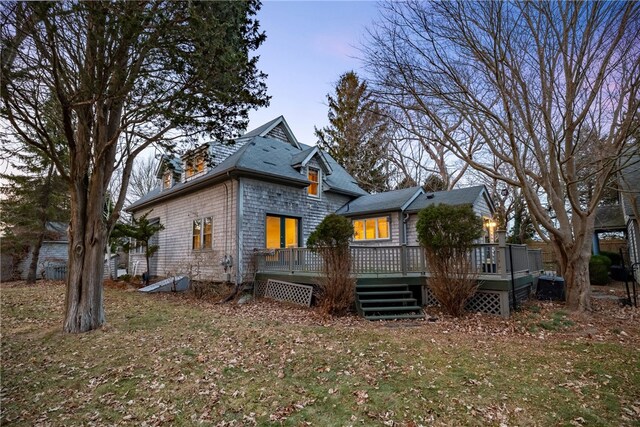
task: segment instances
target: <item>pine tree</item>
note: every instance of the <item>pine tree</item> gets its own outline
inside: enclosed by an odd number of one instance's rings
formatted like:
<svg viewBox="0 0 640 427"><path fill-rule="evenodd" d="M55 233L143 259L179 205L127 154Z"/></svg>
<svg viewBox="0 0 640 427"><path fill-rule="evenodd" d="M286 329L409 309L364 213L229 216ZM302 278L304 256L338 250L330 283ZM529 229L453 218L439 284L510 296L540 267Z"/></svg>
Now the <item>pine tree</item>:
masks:
<svg viewBox="0 0 640 427"><path fill-rule="evenodd" d="M22 259L31 251L31 261L28 269L26 282L30 284L35 283L39 255L43 242L51 232L47 227L48 222L68 222L70 204L67 184L60 176L51 162L43 161L39 155L35 155L28 151L20 153L14 153L14 161L13 166L18 173L0 175L5 184L0 190L4 198L1 209L0 222L4 235L2 239L2 252L10 254L14 257L14 265Z"/></svg>
<svg viewBox="0 0 640 427"><path fill-rule="evenodd" d="M389 189L388 182L389 175L386 162L389 126L379 106L368 89L366 81L361 81L355 72L349 71L341 76L336 86L334 95L327 95L329 106L328 116L330 125L321 129L315 128L315 134L318 139L318 146L326 151L355 178L359 186L369 192L381 192Z"/></svg>

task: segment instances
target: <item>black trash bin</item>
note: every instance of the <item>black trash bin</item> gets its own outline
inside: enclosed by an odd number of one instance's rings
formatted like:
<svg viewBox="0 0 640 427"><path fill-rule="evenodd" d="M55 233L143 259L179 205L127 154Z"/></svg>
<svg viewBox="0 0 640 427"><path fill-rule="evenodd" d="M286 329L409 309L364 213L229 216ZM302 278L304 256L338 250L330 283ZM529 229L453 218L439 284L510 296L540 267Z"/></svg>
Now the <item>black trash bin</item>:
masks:
<svg viewBox="0 0 640 427"><path fill-rule="evenodd" d="M536 294L537 300L565 300L565 283L563 277L548 275L540 275L538 281Z"/></svg>
<svg viewBox="0 0 640 427"><path fill-rule="evenodd" d="M629 279L628 275L628 271L623 267L625 266L617 265L612 265L610 268L610 276L613 280L623 282L628 280Z"/></svg>

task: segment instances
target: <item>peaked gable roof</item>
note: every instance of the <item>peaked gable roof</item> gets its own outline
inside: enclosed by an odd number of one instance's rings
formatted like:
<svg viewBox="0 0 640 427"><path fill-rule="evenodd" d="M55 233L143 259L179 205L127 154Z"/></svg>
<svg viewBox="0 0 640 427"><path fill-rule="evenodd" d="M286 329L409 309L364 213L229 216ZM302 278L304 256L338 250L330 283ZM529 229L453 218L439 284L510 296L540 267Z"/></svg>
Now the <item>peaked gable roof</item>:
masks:
<svg viewBox="0 0 640 427"><path fill-rule="evenodd" d="M423 192L420 186L390 191L380 193L364 195L348 203L337 211L338 214L348 216L357 215L380 212L385 212L402 210L406 209L407 205Z"/></svg>
<svg viewBox="0 0 640 427"><path fill-rule="evenodd" d="M309 185L310 181L293 166L295 159L306 160L318 155L326 164L326 168L332 172L323 174L323 191L330 191L351 196L359 196L368 194L359 187L354 179L329 155L324 153L316 147L312 147L297 143L297 147L289 141L270 137L254 136L247 139L246 134L238 143L240 147L232 154L213 167L206 173L189 181L177 183L169 189L162 190L158 187L126 208L127 211L134 211L166 199L176 197L186 192L202 188L212 184L226 180L231 176L242 176L284 183L302 188ZM268 126L264 125L257 129L262 129L259 133L269 133Z"/></svg>
<svg viewBox="0 0 640 427"><path fill-rule="evenodd" d="M485 197L490 208L493 212L494 207L492 202L484 185L468 187L446 191L430 192L419 196L407 207L406 211L410 213L417 212L428 206L437 204L458 205L475 205L479 198Z"/></svg>
<svg viewBox="0 0 640 427"><path fill-rule="evenodd" d="M305 167L313 157L317 158L325 173L328 174L332 174L332 169L329 163L322 150L321 150L316 146L305 149L296 155L292 156L291 164L294 168Z"/></svg>
<svg viewBox="0 0 640 427"><path fill-rule="evenodd" d="M268 137L281 140L289 143L300 150L300 144L288 125L283 116L280 116L243 135L239 139L247 139L255 137Z"/></svg>

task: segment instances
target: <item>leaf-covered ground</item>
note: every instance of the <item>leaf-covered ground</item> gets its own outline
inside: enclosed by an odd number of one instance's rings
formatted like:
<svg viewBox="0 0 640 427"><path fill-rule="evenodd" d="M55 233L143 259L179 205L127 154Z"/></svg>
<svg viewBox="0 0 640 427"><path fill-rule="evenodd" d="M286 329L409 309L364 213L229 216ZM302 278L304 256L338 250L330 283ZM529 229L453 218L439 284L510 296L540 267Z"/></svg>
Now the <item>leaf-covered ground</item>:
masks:
<svg viewBox="0 0 640 427"><path fill-rule="evenodd" d="M61 283L43 282L31 288L19 283L1 286L1 425L316 425L320 426L517 425L640 425L640 310L625 308L608 299L595 300L593 316L570 315L559 304L535 303L508 319L472 314L458 321L430 311L437 321L372 323L358 318L322 319L316 312L263 300L243 305L208 303L183 294L144 295L128 289L106 288L105 300L108 324L100 330L80 335L66 335L61 332L64 288Z"/></svg>

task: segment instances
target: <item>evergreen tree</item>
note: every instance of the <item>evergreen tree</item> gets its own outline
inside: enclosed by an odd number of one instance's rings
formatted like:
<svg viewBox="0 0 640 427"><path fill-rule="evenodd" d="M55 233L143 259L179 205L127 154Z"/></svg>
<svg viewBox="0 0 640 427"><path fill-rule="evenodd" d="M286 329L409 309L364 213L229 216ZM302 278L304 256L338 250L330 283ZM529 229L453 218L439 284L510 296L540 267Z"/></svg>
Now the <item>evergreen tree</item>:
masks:
<svg viewBox="0 0 640 427"><path fill-rule="evenodd" d="M52 163L44 161L37 155L29 151L21 153L14 153L14 167L19 173L0 175L5 184L0 191L3 196L1 208L0 222L4 235L2 239L2 252L12 254L15 264L28 255L29 249L32 255L27 274L27 284L35 284L38 261L41 247L43 242L51 232L47 227L47 222L68 222L70 202L66 183L57 172Z"/></svg>
<svg viewBox="0 0 640 427"><path fill-rule="evenodd" d="M103 298L103 259L109 231L116 222L124 202L134 160L146 148L154 144L170 149L180 137L187 138L203 132L219 140L231 139L247 126L249 109L268 105L264 74L257 69L258 57L252 54L266 38L255 17L260 5L258 0L238 2L164 1L145 2L5 2L0 9L3 24L0 28L0 114L2 121L31 146L39 148L51 160L68 182L72 206L69 233L70 255L63 329L67 332L83 332L99 328L105 321ZM56 153L40 118L45 103L52 98L59 107L57 121L62 124L64 144L68 152L68 171ZM120 189L111 218L103 220L103 203L111 182L119 177Z"/></svg>
<svg viewBox="0 0 640 427"><path fill-rule="evenodd" d="M326 151L355 178L359 186L369 192L381 192L389 189L388 184L389 175L386 162L389 125L377 103L368 89L366 81L361 81L355 72L349 71L341 76L337 84L334 95L327 95L329 106L328 116L330 125L321 129L315 128L315 134L318 139L318 146Z"/></svg>
<svg viewBox="0 0 640 427"><path fill-rule="evenodd" d="M164 225L158 222L152 222L147 218L150 212L148 212L136 219L134 216L132 219L131 224L119 223L116 224L110 236L113 241L117 241L125 237L133 238L144 247L145 251L147 279L149 277L150 271L150 259L159 249L158 245L151 244L151 239L160 231L164 230Z"/></svg>

